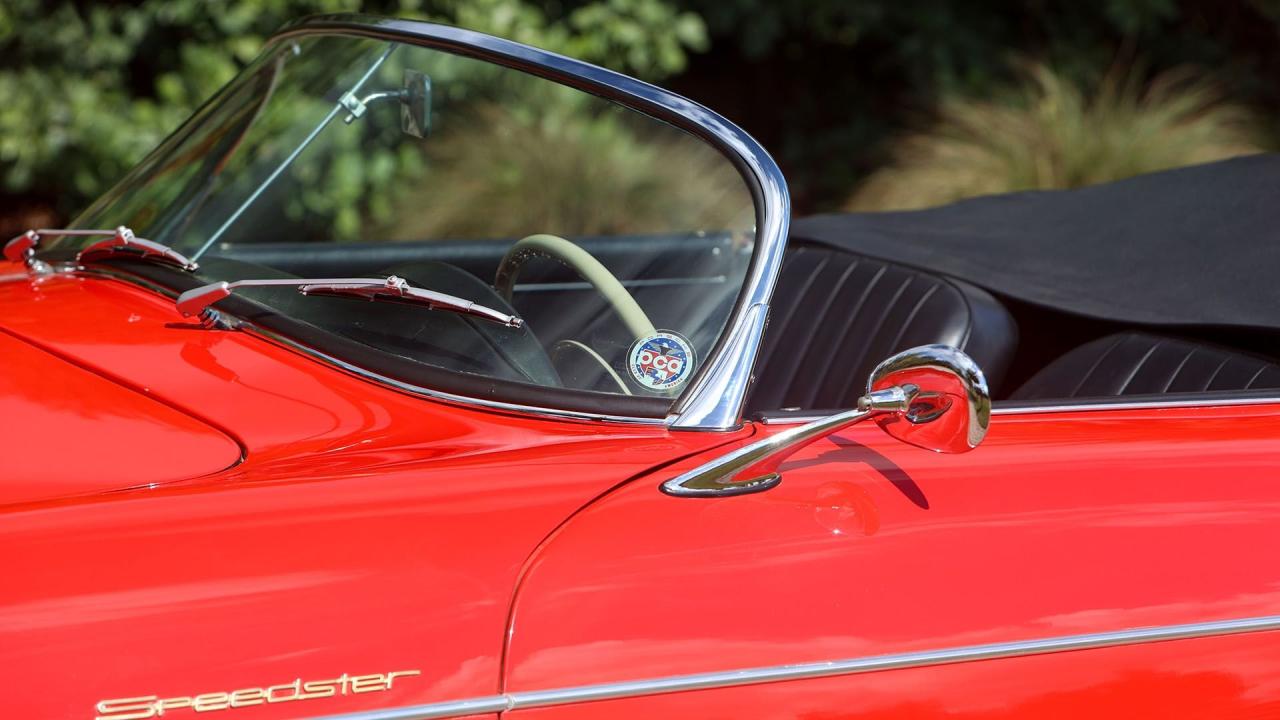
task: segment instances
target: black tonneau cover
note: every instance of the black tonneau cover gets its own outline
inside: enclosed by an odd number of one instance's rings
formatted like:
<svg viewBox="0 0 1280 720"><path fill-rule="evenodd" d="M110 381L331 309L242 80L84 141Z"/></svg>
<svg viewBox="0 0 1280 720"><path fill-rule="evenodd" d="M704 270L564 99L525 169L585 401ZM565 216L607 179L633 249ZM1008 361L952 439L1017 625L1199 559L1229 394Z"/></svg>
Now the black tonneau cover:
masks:
<svg viewBox="0 0 1280 720"><path fill-rule="evenodd" d="M1077 314L1121 322L1166 325L1208 325L1280 328L1280 155L1270 153L1162 172L1078 190L1026 192L978 198L920 211L818 215L792 222L792 240L817 242L963 279L999 294Z"/></svg>

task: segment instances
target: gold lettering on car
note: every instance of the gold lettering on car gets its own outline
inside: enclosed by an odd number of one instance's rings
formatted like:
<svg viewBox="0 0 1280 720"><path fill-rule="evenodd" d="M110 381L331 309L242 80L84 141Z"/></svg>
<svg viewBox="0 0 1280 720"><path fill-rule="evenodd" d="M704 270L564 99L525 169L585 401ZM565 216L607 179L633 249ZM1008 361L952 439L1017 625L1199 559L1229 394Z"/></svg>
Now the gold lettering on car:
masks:
<svg viewBox="0 0 1280 720"><path fill-rule="evenodd" d="M95 720L142 720L164 716L171 711L185 709L199 713L262 705L357 694L388 691L392 689L397 678L421 675L419 669L360 675L343 674L335 679L305 681L299 678L284 684L205 693L197 695L165 698L153 695L103 700L96 704L97 715Z"/></svg>

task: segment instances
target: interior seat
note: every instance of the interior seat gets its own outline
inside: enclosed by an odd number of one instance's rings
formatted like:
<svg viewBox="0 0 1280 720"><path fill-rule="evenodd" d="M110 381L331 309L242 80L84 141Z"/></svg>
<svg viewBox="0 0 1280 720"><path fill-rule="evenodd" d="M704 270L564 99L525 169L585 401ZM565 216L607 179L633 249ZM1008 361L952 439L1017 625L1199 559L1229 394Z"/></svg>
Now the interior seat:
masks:
<svg viewBox="0 0 1280 720"><path fill-rule="evenodd" d="M821 245L797 242L787 249L756 369L756 381L746 406L751 413L791 409L832 409L852 407L865 391L867 379L876 365L893 354L917 345L940 343L954 346L969 354L982 368L993 393L1002 380L1017 345L1017 327L1007 310L990 294L967 283Z"/></svg>
<svg viewBox="0 0 1280 720"><path fill-rule="evenodd" d="M1280 365L1242 352L1177 338L1137 332L1124 332L1094 340L1070 351L1039 371L1010 396L1015 400L1061 399L1187 392L1223 391L1280 388Z"/></svg>

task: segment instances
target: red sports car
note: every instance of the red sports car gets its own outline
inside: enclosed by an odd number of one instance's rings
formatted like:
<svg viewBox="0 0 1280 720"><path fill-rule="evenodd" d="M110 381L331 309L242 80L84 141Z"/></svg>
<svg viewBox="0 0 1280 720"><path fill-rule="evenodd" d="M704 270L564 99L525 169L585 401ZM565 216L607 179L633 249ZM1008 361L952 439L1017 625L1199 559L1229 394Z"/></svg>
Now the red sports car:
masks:
<svg viewBox="0 0 1280 720"><path fill-rule="evenodd" d="M786 183L765 150L722 116L667 91L563 56L456 28L355 16L321 16L285 28L247 69L66 229L34 229L7 242L0 270L0 656L2 717L101 720L168 718L406 720L428 718L1280 718L1280 367L1275 361L1276 157L1247 158L1077 191L984 198L929 211L790 219Z"/></svg>

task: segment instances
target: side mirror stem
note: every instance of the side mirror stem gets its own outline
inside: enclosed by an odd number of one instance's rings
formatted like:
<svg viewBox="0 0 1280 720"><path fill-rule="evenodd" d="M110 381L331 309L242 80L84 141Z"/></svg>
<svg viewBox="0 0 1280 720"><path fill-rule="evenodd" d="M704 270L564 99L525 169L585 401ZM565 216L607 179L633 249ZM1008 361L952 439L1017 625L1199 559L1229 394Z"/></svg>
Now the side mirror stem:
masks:
<svg viewBox="0 0 1280 720"><path fill-rule="evenodd" d="M990 396L981 370L966 354L950 346L929 345L910 349L888 358L873 370L867 384L867 393L860 398L855 409L840 412L740 447L661 484L662 492L679 497L719 497L761 492L781 483L780 465L803 447L870 417L887 433L903 442L937 452L957 453L970 451L984 440L990 417Z"/></svg>
<svg viewBox="0 0 1280 720"><path fill-rule="evenodd" d="M683 497L719 497L759 492L777 485L782 480L778 468L791 455L814 442L877 414L907 412L916 389L910 386L900 387L896 386L868 393L860 398L857 408L835 414L779 433L745 446L665 482L661 487L666 494Z"/></svg>

